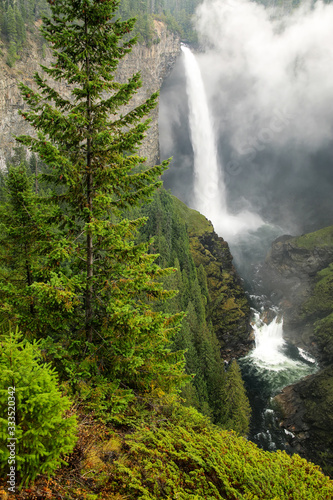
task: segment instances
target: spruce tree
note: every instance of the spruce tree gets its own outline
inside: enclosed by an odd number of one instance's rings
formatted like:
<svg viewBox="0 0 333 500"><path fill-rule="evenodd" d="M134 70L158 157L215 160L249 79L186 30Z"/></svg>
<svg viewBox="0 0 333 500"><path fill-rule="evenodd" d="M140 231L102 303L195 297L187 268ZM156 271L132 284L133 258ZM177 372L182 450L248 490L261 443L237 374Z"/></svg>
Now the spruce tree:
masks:
<svg viewBox="0 0 333 500"><path fill-rule="evenodd" d="M34 480L38 473L52 473L63 461L60 455L66 455L73 450L76 440L77 423L74 415L64 418L71 405L70 400L62 394L58 386L57 374L49 365L42 362L42 356L37 342L30 343L23 339L19 331L10 331L0 335L0 472L6 478L11 464L17 470L22 483ZM9 453L14 444L13 454L15 458Z"/></svg>
<svg viewBox="0 0 333 500"><path fill-rule="evenodd" d="M65 274L59 270L55 274L59 255L63 251L61 233L55 224L61 220L61 209L55 205L43 204L41 198L36 196L34 189L34 180L25 165L20 164L15 167L9 167L9 171L4 180L4 194L7 201L0 206L0 322L13 322L29 337L42 337L48 334L53 330L67 331L67 323L73 311L73 302L77 302L76 297Z"/></svg>
<svg viewBox="0 0 333 500"><path fill-rule="evenodd" d="M247 397L239 366L236 360L233 360L226 374L225 397L225 410L223 420L223 426L228 429L232 429L242 435L246 436L248 433L250 420L251 410L248 398Z"/></svg>
<svg viewBox="0 0 333 500"><path fill-rule="evenodd" d="M147 168L144 159L135 152L149 126L148 114L156 105L157 93L129 112L125 108L141 84L139 73L134 75L124 85L115 82L115 73L118 63L130 50L136 39L129 37L135 21L131 19L123 22L117 18L117 0L49 0L52 17L44 20L43 35L53 47L54 61L50 67L41 66L45 75L35 74L35 82L39 90L35 91L20 83L21 92L30 109L20 114L36 129L36 136L20 136L17 140L39 156L50 169L40 179L58 187L48 199L49 205L55 204L62 209L62 220L60 224L57 261L49 264L54 280L39 286L38 304L43 303L43 294L59 287L56 278L69 269L66 276L78 303L75 309L75 321L69 322L62 338L51 333L51 340L63 346L62 363L68 352L67 372L79 385L91 376L97 385L105 383L104 397L109 392L114 408L116 398L120 405L139 392L174 393L183 382L183 354L168 350L170 340L179 327L181 314L171 315L152 311L151 304L156 299L165 300L175 292L163 290L160 279L171 271L159 268L155 263L156 256L148 254L148 243L135 244L134 236L146 219L129 220L122 218L122 210L145 202L160 184L159 178L169 162ZM52 80L62 82L70 88L71 98L66 98L52 86ZM49 343L49 352L55 354L55 348ZM57 305L66 312L66 304Z"/></svg>

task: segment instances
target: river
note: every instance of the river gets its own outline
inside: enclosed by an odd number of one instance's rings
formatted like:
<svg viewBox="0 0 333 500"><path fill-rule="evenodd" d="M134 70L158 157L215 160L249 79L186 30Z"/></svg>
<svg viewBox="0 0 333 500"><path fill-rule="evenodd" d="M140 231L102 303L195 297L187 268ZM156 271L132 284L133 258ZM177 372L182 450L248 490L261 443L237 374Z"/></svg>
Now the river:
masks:
<svg viewBox="0 0 333 500"><path fill-rule="evenodd" d="M200 68L195 55L188 47L182 46L182 59L184 67L188 105L188 117L193 156L193 196L190 205L211 220L217 233L229 242L236 266L240 272L249 295L249 299L253 306L252 325L255 336L255 349L239 361L252 410L251 428L249 438L263 448L269 450L284 448L285 432L277 427L275 410L272 404L272 398L287 385L295 382L317 370L316 361L308 353L286 342L283 337L283 320L278 309L267 299L257 276L260 264L271 241L279 234L280 228L271 224L266 224L260 216L248 209L244 209L231 213L228 207L225 181L219 161L213 121Z"/></svg>

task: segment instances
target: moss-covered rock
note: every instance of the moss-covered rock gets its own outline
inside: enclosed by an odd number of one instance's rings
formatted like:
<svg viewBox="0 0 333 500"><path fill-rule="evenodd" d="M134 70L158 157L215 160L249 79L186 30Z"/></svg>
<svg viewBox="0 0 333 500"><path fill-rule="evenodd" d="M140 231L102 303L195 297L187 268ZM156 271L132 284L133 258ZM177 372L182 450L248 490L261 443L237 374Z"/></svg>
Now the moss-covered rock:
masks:
<svg viewBox="0 0 333 500"><path fill-rule="evenodd" d="M232 262L232 257L228 243L216 234L211 223L197 211L190 209L183 203L176 198L172 197L176 210L185 223L189 237L191 255L197 268L202 265L206 271L210 302L208 308L208 320L212 322L216 335L220 342L222 355L227 360L245 355L253 345L253 339L250 326L250 308L243 288Z"/></svg>
<svg viewBox="0 0 333 500"><path fill-rule="evenodd" d="M285 236L275 241L267 258L265 267L267 277L279 291L284 318L285 331L289 340L313 352L324 369L300 382L284 389L277 399L283 410L281 425L294 435L288 434L291 449L320 464L326 473L333 474L333 455L332 451L333 441L332 429L333 421L333 371L332 367L333 357L333 225L315 232L297 237Z"/></svg>

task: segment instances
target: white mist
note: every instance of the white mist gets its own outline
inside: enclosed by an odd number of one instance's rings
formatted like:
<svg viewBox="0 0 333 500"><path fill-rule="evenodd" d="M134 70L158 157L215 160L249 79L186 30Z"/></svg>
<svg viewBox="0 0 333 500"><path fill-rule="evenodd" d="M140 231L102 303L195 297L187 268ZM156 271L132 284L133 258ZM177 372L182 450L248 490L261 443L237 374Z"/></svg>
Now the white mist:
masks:
<svg viewBox="0 0 333 500"><path fill-rule="evenodd" d="M225 183L218 162L216 142L213 123L200 68L195 56L188 47L182 46L184 59L189 107L189 120L191 139L194 156L194 198L193 202L194 208L206 216L212 223L217 233L224 238L229 240L240 234L257 228L264 224L259 216L248 211L243 211L235 215L230 214L227 207Z"/></svg>

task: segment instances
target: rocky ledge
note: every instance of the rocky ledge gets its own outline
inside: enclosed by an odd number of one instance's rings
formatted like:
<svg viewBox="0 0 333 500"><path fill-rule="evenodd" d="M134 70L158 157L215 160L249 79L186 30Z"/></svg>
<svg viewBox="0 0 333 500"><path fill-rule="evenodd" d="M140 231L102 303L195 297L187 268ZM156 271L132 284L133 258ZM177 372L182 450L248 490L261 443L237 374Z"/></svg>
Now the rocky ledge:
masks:
<svg viewBox="0 0 333 500"><path fill-rule="evenodd" d="M212 322L217 337L221 346L221 355L226 361L245 356L254 345L254 338L250 323L250 308L240 279L232 263L233 259L227 242L213 231L209 231L198 235L194 232L189 232L191 252L196 266L204 265L207 276L207 280L211 301L208 313L208 319Z"/></svg>

